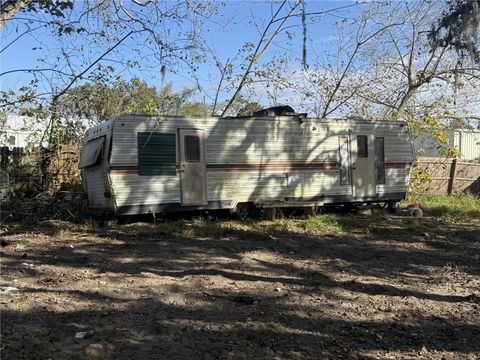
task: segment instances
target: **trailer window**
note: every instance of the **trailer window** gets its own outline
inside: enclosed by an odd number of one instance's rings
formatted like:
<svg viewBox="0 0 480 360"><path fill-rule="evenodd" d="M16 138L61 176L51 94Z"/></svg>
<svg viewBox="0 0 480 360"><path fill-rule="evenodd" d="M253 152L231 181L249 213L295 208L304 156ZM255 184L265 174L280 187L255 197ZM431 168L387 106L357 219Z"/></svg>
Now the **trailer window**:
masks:
<svg viewBox="0 0 480 360"><path fill-rule="evenodd" d="M339 149L340 171L340 185L350 185L350 153L348 137L344 136L339 137Z"/></svg>
<svg viewBox="0 0 480 360"><path fill-rule="evenodd" d="M187 135L184 137L185 149L185 160L189 162L196 162L200 161L200 141L198 136L191 135Z"/></svg>
<svg viewBox="0 0 480 360"><path fill-rule="evenodd" d="M152 132L139 132L137 136L138 154L138 163L139 175L151 176L152 175L176 175L176 134Z"/></svg>
<svg viewBox="0 0 480 360"><path fill-rule="evenodd" d="M377 184L385 184L385 167L384 144L384 138L382 137L376 137L375 140L375 154L376 174L376 178Z"/></svg>
<svg viewBox="0 0 480 360"><path fill-rule="evenodd" d="M358 135L357 138L357 153L359 158L367 158L368 156L368 145L367 136L363 135Z"/></svg>

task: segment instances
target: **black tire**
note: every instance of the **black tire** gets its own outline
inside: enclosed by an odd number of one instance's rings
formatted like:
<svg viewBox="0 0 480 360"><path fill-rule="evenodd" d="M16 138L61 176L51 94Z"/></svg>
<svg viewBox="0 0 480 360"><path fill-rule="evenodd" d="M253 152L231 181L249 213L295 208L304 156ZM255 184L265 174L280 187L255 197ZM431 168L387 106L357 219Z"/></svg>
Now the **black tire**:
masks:
<svg viewBox="0 0 480 360"><path fill-rule="evenodd" d="M255 212L255 208L253 204L249 203L238 203L235 209L234 214L236 218L241 219L245 219L254 216Z"/></svg>
<svg viewBox="0 0 480 360"><path fill-rule="evenodd" d="M387 204L387 209L390 214L396 214L398 213L397 202L395 201L388 201Z"/></svg>

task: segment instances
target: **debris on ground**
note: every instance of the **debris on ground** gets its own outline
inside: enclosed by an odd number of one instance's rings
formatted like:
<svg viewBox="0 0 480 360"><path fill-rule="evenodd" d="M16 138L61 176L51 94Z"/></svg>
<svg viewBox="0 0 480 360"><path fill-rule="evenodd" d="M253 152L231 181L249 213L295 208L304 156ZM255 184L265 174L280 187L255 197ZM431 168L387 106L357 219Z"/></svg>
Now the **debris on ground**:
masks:
<svg viewBox="0 0 480 360"><path fill-rule="evenodd" d="M88 333L89 332L76 332L75 334L75 338L78 339L82 339L86 337L87 337Z"/></svg>
<svg viewBox="0 0 480 360"><path fill-rule="evenodd" d="M7 286L0 286L0 295L4 295L9 293L10 292L14 291L18 291L19 289L15 287Z"/></svg>
<svg viewBox="0 0 480 360"><path fill-rule="evenodd" d="M19 252L25 250L25 245L19 244L15 246L14 250L17 252Z"/></svg>

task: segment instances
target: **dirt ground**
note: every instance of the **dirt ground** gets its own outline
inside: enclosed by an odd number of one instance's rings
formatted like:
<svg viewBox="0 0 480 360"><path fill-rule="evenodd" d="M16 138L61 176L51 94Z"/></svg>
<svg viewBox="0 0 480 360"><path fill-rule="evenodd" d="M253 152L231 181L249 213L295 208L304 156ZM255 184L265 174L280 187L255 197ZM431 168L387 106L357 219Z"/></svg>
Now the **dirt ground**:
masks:
<svg viewBox="0 0 480 360"><path fill-rule="evenodd" d="M356 359L480 359L480 227L466 224L448 225L427 221L357 216L344 233L312 235L282 231L267 234L257 230L270 225L265 221L253 221L255 228L232 220L210 221L185 221L182 225L195 231L174 234L165 224L136 224L112 226L86 225L52 222L13 229L2 237L1 285L18 289L0 295L1 317L1 359ZM74 338L78 332L86 332L85 338Z"/></svg>

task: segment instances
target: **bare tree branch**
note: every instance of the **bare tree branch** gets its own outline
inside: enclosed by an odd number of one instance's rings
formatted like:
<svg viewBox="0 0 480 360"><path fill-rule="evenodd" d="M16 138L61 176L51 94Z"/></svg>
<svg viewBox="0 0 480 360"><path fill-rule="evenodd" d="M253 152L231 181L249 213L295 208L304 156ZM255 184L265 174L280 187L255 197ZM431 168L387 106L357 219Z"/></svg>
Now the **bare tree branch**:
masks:
<svg viewBox="0 0 480 360"><path fill-rule="evenodd" d="M227 68L229 64L230 59L227 59L224 66L222 67L219 61L217 61L217 65L218 69L219 70L221 75L217 88L215 95L214 102L212 106L211 115L215 117L216 111L216 107L218 102L218 98L220 93L222 84L226 74Z"/></svg>
<svg viewBox="0 0 480 360"><path fill-rule="evenodd" d="M284 0L278 8L268 23L263 32L258 42L255 50L251 57L247 67L233 95L223 110L221 116L223 117L234 102L241 91L254 65L269 47L272 42L275 38L282 30L283 26L301 2L297 0L291 8L278 26L273 32L272 35L268 36L268 33L270 29L278 19L276 19L281 10L287 2L287 0ZM265 45L262 44L266 41Z"/></svg>
<svg viewBox="0 0 480 360"><path fill-rule="evenodd" d="M72 76L72 74L61 71L57 69L51 68L26 68L24 69L16 69L7 71L0 73L0 77L8 74L20 72L26 72L30 73L39 72L54 72L67 76Z"/></svg>
<svg viewBox="0 0 480 360"><path fill-rule="evenodd" d="M381 28L371 34L362 40L357 41L353 51L349 56L346 66L341 74L339 79L336 83L334 88L327 98L326 102L325 107L320 117L326 117L334 111L329 109L331 104L335 98L337 91L341 88L342 83L350 69L357 54L361 47L382 32L388 29L402 24L398 23L394 23Z"/></svg>
<svg viewBox="0 0 480 360"><path fill-rule="evenodd" d="M106 56L123 43L126 39L132 35L136 31L131 31L123 37L117 41L117 43L110 47L101 55L96 59L87 67L81 72L77 75L75 75L65 87L53 97L53 101L59 98L64 94L74 85L76 81L80 79L88 72L98 63Z"/></svg>

